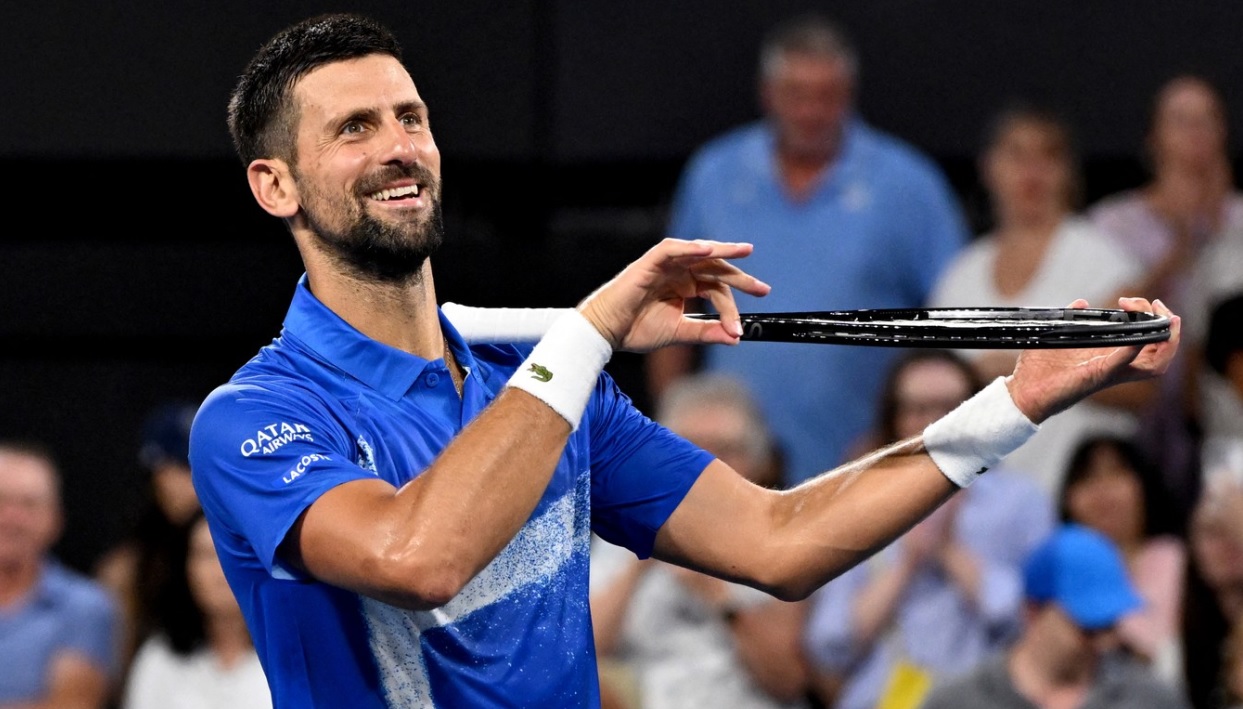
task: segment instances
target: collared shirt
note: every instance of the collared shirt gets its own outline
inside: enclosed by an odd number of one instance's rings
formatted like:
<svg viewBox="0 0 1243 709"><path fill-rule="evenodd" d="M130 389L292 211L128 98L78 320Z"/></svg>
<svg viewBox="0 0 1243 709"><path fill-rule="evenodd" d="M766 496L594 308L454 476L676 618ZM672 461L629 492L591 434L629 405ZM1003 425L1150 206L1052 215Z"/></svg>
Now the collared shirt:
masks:
<svg viewBox="0 0 1243 709"><path fill-rule="evenodd" d="M49 557L44 564L37 583L28 596L9 607L0 607L0 705L12 702L35 702L44 698L47 692L48 669L57 655L63 652L72 653L87 660L107 675L114 676L119 666L118 647L119 615L115 602L105 589L87 577L69 569Z"/></svg>
<svg viewBox="0 0 1243 709"><path fill-rule="evenodd" d="M310 579L283 564L276 550L301 513L329 488L356 480L379 478L399 488L421 473L450 441L497 396L529 350L510 346L466 346L443 315L440 322L453 353L467 372L459 399L443 359L427 361L365 337L317 300L302 277L280 335L204 401L191 432L192 473L227 577L244 612L271 687L275 707L392 707L593 706L600 702L588 602L588 556L591 530L644 556L650 554L656 532L712 458L642 415L603 373L577 431L572 434L542 499L510 544L450 602L429 612L410 611Z"/></svg>
<svg viewBox="0 0 1243 709"><path fill-rule="evenodd" d="M735 294L742 312L820 311L871 308L921 308L938 274L970 237L953 191L933 162L901 142L855 119L848 124L840 153L805 202L792 201L778 174L773 133L764 122L741 127L708 143L692 157L682 177L673 206L668 235L678 238L752 242L756 250L737 265L774 287L763 298ZM755 342L705 349L705 366L739 375L749 383L786 452L789 482L798 482L841 464L851 446L875 424L875 405L888 364L896 353L893 348Z"/></svg>
<svg viewBox="0 0 1243 709"><path fill-rule="evenodd" d="M1021 566L1027 555L1052 531L1056 514L1052 499L1024 474L997 468L982 476L964 491L954 524L954 539L975 557L980 572L976 600L969 599L939 568L927 567L917 573L904 592L887 628L875 642L862 643L854 631L853 610L879 567L896 563L902 541L881 550L873 559L851 569L818 591L813 597L804 638L809 656L816 664L845 679L836 705L837 709L867 709L875 706L898 663L917 666L937 680L964 672L1013 640L1020 627L1023 589Z"/></svg>
<svg viewBox="0 0 1243 709"><path fill-rule="evenodd" d="M1120 656L1108 656L1103 658L1094 682L1079 709L1189 709L1189 702L1174 689L1158 680L1147 668ZM920 709L1040 709L1017 691L1009 674L1006 654L998 654L984 662L973 671L934 690Z"/></svg>

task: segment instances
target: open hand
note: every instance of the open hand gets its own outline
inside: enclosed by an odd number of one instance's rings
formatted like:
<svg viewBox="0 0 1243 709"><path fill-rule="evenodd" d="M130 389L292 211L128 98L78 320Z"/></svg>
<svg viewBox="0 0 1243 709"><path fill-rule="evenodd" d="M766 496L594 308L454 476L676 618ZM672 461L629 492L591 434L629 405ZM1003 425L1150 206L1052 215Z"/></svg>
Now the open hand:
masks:
<svg viewBox="0 0 1243 709"><path fill-rule="evenodd" d="M1119 298L1119 305L1123 310L1153 313L1171 318L1170 337L1167 341L1145 345L1117 346L1089 349L1066 349L1026 350L1021 353L1007 384L1016 405L1033 423L1038 423L1096 392L1116 384L1152 378L1165 372L1176 354L1180 339L1181 320L1159 300L1149 301L1142 298ZM1068 307L1077 308L1088 307L1085 300L1077 300Z"/></svg>
<svg viewBox="0 0 1243 709"><path fill-rule="evenodd" d="M691 241L666 238L582 301L577 308L616 349L642 353L673 343L692 344L697 343L736 344L741 339L742 329L732 288L757 296L767 295L771 287L726 261L750 255L753 247L749 244L700 240ZM697 297L707 299L720 314L720 321L701 321L685 317L686 300Z"/></svg>

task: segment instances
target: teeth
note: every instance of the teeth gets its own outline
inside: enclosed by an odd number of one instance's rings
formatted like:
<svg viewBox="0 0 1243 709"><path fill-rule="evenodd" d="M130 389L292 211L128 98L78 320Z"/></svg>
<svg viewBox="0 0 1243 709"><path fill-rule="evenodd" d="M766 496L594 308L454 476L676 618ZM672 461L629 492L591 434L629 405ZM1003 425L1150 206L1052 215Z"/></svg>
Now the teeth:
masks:
<svg viewBox="0 0 1243 709"><path fill-rule="evenodd" d="M400 198L410 196L419 196L420 190L418 185L409 186L384 190L374 193L370 197L375 200L382 201Z"/></svg>

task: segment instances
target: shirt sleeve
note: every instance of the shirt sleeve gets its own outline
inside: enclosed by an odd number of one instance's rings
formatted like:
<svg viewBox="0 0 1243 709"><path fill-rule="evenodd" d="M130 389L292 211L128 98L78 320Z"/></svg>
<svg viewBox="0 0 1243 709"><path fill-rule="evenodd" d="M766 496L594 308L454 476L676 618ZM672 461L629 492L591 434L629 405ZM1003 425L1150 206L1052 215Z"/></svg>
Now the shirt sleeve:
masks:
<svg viewBox="0 0 1243 709"><path fill-rule="evenodd" d="M299 574L279 562L276 551L298 516L326 491L345 482L376 477L374 473L357 464L356 444L346 428L343 413L310 395L292 390L279 392L256 385L230 385L214 391L203 404L191 429L190 457L193 482L208 519L218 521L249 544L268 573L279 578L300 578Z"/></svg>
<svg viewBox="0 0 1243 709"><path fill-rule="evenodd" d="M66 632L63 640L62 649L79 654L110 677L116 677L120 669L119 649L120 645L119 631L120 619L118 606L104 589L91 584L85 587L70 609L64 625Z"/></svg>
<svg viewBox="0 0 1243 709"><path fill-rule="evenodd" d="M629 549L641 558L650 556L657 532L685 496L700 474L713 459L712 455L677 436L638 411L630 399L619 390L611 378L606 374L601 377L591 404L590 434L591 456L591 497L593 530L604 540Z"/></svg>

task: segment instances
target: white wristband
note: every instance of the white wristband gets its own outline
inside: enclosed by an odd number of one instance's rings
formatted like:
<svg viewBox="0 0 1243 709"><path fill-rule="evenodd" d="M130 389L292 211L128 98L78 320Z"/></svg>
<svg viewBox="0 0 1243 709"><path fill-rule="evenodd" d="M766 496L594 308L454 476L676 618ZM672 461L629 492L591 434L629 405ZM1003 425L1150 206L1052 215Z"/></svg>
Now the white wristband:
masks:
<svg viewBox="0 0 1243 709"><path fill-rule="evenodd" d="M443 303L441 310L466 342L474 344L529 343L538 342L559 317L569 312L572 308L486 308L467 306L454 303Z"/></svg>
<svg viewBox="0 0 1243 709"><path fill-rule="evenodd" d="M508 386L521 389L541 400L569 422L572 430L577 430L584 410L601 372L611 356L612 348L606 339L576 310L571 309L561 314L508 382Z"/></svg>
<svg viewBox="0 0 1243 709"><path fill-rule="evenodd" d="M999 377L986 387L940 419L929 425L922 434L925 449L944 475L961 488L967 487L978 477L1028 440L1039 429L1017 407L1009 393L1003 377Z"/></svg>

